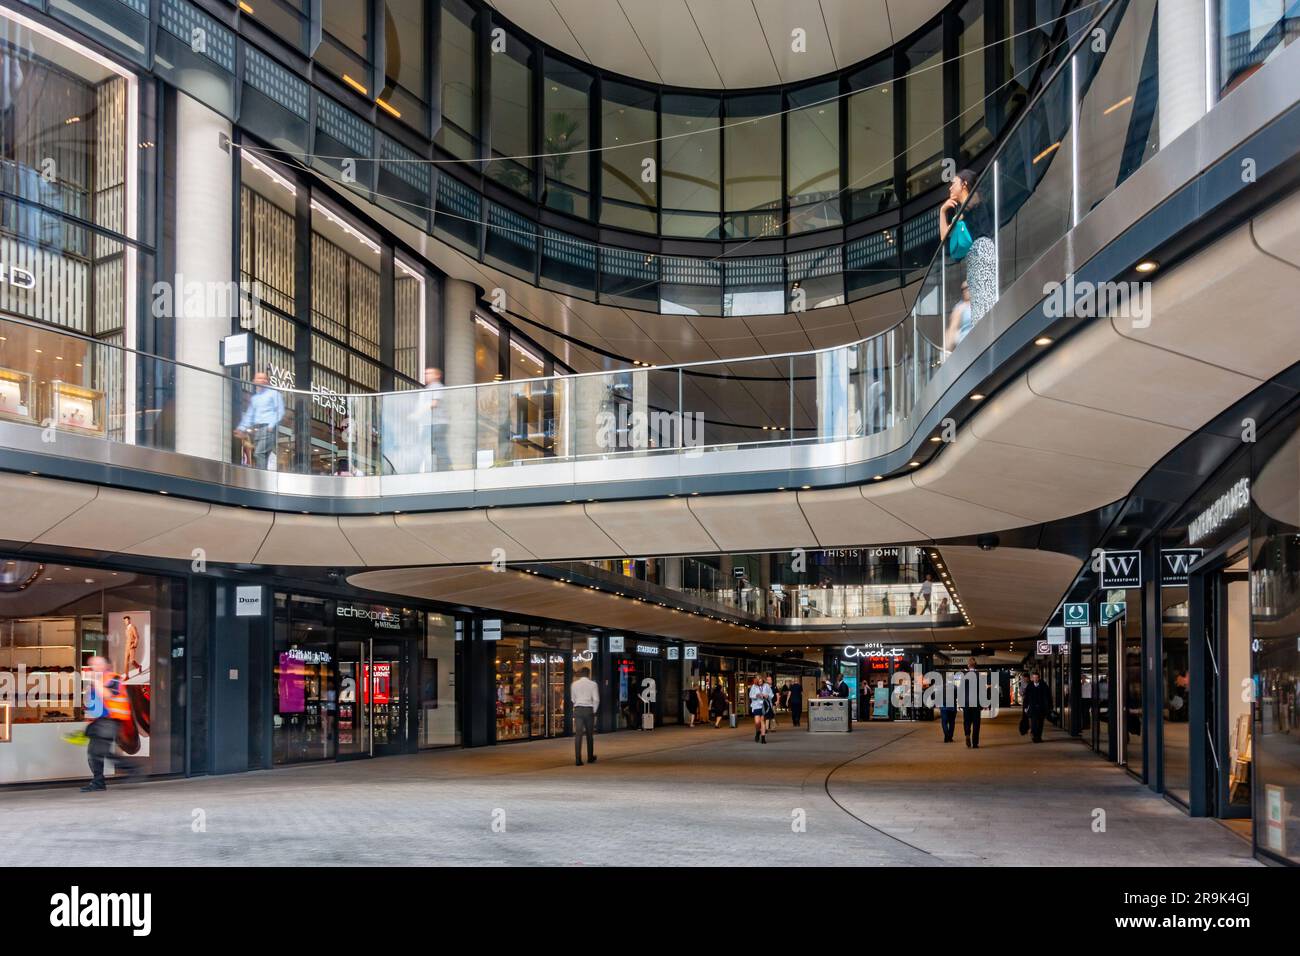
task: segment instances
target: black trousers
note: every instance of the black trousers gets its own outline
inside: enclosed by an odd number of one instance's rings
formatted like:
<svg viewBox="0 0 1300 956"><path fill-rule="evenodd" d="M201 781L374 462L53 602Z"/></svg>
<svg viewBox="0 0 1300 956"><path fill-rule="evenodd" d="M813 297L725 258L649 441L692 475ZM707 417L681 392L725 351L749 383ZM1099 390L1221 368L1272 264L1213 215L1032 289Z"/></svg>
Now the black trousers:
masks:
<svg viewBox="0 0 1300 956"><path fill-rule="evenodd" d="M575 706L573 713L573 729L575 745L575 761L581 761L581 755L582 739L585 734L588 760L594 759L594 708L587 706Z"/></svg>
<svg viewBox="0 0 1300 956"><path fill-rule="evenodd" d="M970 739L973 745L978 746L981 721L981 707L976 707L967 706L962 708L963 724L963 731L966 737Z"/></svg>
<svg viewBox="0 0 1300 956"><path fill-rule="evenodd" d="M1041 742L1045 719L1044 715L1031 715L1029 719L1032 738L1034 742Z"/></svg>
<svg viewBox="0 0 1300 956"><path fill-rule="evenodd" d="M940 719L942 732L944 741L951 741L955 730L956 714L956 709L948 707L940 707Z"/></svg>
<svg viewBox="0 0 1300 956"><path fill-rule="evenodd" d="M87 750L87 759L93 783L99 786L105 786L104 763L109 756L116 736L116 723L108 717L98 717L87 726L86 733L89 740Z"/></svg>

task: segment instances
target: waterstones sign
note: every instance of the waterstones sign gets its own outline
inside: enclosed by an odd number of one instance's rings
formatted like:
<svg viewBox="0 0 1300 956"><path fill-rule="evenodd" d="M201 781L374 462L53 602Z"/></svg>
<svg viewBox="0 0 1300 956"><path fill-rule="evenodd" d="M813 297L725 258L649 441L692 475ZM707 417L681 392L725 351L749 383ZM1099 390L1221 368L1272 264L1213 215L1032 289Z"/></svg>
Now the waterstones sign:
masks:
<svg viewBox="0 0 1300 956"><path fill-rule="evenodd" d="M1209 537L1224 527L1227 523L1240 515L1248 508L1250 499L1250 489L1249 478L1242 478L1190 522L1188 529L1188 543L1193 545Z"/></svg>

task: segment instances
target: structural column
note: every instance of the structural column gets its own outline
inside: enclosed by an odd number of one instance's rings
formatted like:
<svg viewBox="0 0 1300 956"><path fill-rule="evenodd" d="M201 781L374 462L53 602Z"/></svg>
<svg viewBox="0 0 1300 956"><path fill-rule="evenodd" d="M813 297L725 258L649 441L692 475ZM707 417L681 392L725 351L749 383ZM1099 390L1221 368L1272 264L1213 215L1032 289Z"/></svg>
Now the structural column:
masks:
<svg viewBox="0 0 1300 956"><path fill-rule="evenodd" d="M448 386L472 386L475 381L475 349L474 316L478 289L470 282L445 276L441 298L444 345L443 383ZM475 464L476 430L477 415L473 388L457 388L448 394L447 408L448 434L452 466L457 469L473 468Z"/></svg>
<svg viewBox="0 0 1300 956"><path fill-rule="evenodd" d="M232 332L239 307L239 296L233 292L233 148L222 149L220 136L230 137L233 128L225 118L184 94L177 94L177 105L176 154L175 276L160 276L151 301L157 313L161 294L170 293L175 325L176 359L181 363L213 372L209 375L186 369L177 370L175 439L177 452L217 460L225 459L229 444L226 415L229 405L224 395L220 349L221 340Z"/></svg>

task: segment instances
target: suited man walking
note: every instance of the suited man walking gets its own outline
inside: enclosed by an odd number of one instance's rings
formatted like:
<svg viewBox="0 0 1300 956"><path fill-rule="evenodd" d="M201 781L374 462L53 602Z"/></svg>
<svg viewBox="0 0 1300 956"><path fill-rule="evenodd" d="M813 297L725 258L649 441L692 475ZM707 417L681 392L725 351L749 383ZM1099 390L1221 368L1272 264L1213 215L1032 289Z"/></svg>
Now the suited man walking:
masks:
<svg viewBox="0 0 1300 956"><path fill-rule="evenodd" d="M1036 671L1031 674L1030 682L1023 691L1024 709L1029 720L1033 743L1042 742L1042 734L1045 720L1050 714L1052 706L1051 690L1047 684L1042 681L1041 674Z"/></svg>
<svg viewBox="0 0 1300 956"><path fill-rule="evenodd" d="M963 674L961 688L962 722L967 747L977 749L979 745L981 718L981 708L979 698L979 678L974 658L968 658L967 671Z"/></svg>

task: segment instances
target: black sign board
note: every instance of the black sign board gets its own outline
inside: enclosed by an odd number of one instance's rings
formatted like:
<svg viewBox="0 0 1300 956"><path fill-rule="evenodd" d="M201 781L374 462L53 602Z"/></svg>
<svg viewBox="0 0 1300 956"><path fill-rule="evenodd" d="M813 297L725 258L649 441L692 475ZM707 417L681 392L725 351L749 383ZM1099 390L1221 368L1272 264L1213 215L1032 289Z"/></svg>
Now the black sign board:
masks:
<svg viewBox="0 0 1300 956"><path fill-rule="evenodd" d="M1188 586L1189 569L1203 553L1203 548L1187 548L1185 549L1169 549L1161 551L1161 587Z"/></svg>
<svg viewBox="0 0 1300 956"><path fill-rule="evenodd" d="M1102 569L1100 582L1101 588L1113 588L1117 589L1140 588L1142 584L1141 561L1141 553L1137 550L1123 550L1102 552Z"/></svg>

